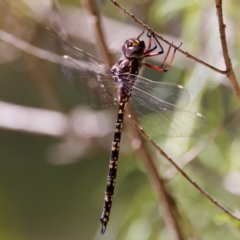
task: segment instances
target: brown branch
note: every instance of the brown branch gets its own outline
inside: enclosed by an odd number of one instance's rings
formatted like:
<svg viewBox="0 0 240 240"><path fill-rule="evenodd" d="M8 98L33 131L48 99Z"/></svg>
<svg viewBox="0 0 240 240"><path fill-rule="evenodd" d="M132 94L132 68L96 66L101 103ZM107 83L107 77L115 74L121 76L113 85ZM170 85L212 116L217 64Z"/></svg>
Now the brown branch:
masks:
<svg viewBox="0 0 240 240"><path fill-rule="evenodd" d="M203 195L213 203L221 209L226 213L232 217L240 221L240 216L237 215L232 212L225 207L216 200L210 196L208 192L207 192L203 189L193 180L172 160L172 158L167 155L152 139L148 137L144 131L133 121L132 121L134 125L148 141L152 142L151 143L164 158L178 170L188 182L190 182L195 188L199 190L202 195Z"/></svg>
<svg viewBox="0 0 240 240"><path fill-rule="evenodd" d="M222 0L215 0L216 6L217 16L218 20L219 30L222 48L223 54L224 59L227 71L226 71L227 73L226 74L230 81L239 100L240 100L240 88L235 75L232 65L231 60L229 56L226 38L226 35L225 30L226 26L223 21L222 6Z"/></svg>
<svg viewBox="0 0 240 240"><path fill-rule="evenodd" d="M132 120L131 120L135 127L154 147L168 162L176 168L178 172L180 172L185 179L192 185L197 189L198 189L201 194L203 195L215 205L219 207L221 209L226 213L232 217L240 221L240 216L237 215L229 210L224 206L218 202L218 201L211 197L209 193L202 188L192 179L186 174L184 170L173 161L172 158L165 153L152 139L148 137L146 133Z"/></svg>
<svg viewBox="0 0 240 240"><path fill-rule="evenodd" d="M97 40L96 41L97 50L99 51L99 55L104 62L110 66L114 65L113 64L113 60L111 55L108 50L108 49L104 36L101 25L101 19L99 13L97 9L96 4L93 0L81 0L84 6L87 11L89 22L94 30L95 35Z"/></svg>
<svg viewBox="0 0 240 240"><path fill-rule="evenodd" d="M114 0L110 0L113 4L119 8L126 14L129 16L136 22L144 28L150 30L148 31L152 31L155 35L155 36L167 44L171 46L184 55L188 58L192 59L197 62L213 70L214 71L218 72L218 73L227 75L227 71L225 70L221 70L209 64L208 64L201 60L193 56L187 52L184 51L178 48L179 47L170 42L165 39L157 33L151 28L145 24L137 18L131 13L128 11Z"/></svg>

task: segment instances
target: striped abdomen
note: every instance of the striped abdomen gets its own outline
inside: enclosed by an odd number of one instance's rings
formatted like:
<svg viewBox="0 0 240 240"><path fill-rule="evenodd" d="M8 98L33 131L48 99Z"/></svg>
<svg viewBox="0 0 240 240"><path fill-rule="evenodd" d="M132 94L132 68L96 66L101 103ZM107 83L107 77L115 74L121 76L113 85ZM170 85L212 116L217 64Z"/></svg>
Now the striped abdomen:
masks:
<svg viewBox="0 0 240 240"><path fill-rule="evenodd" d="M106 229L106 226L109 220L109 216L112 204L112 200L114 192L115 182L117 171L118 158L120 145L121 136L123 119L124 117L124 109L126 104L127 103L123 102L119 104L119 108L117 117L116 122L114 137L113 137L111 153L109 166L109 170L107 180L107 185L104 200L104 204L102 214L100 220L102 224L102 228L101 232L103 235Z"/></svg>

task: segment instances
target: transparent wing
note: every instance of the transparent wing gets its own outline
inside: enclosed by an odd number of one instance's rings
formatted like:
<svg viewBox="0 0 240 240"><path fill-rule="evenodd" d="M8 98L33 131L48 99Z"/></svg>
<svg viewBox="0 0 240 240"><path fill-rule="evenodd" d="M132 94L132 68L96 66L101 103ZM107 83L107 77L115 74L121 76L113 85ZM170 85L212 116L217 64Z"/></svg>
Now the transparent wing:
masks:
<svg viewBox="0 0 240 240"><path fill-rule="evenodd" d="M130 103L131 114L138 124L145 131L148 136L152 137L160 135L175 137L197 136L204 134L208 131L208 123L205 117L200 114L180 107L181 106L185 106L189 100L188 94L186 90L178 85L166 83L157 83L137 76L136 82L131 93Z"/></svg>
<svg viewBox="0 0 240 240"><path fill-rule="evenodd" d="M166 102L177 105L183 107L187 106L187 103L188 105L190 99L188 91L183 87L183 86L171 83L161 82L157 82L138 76L135 83L133 87L133 92L135 88L144 91L145 93L150 95L164 102Z"/></svg>
<svg viewBox="0 0 240 240"><path fill-rule="evenodd" d="M177 84L162 82L157 82L149 80L149 79L134 75L130 74L131 75L126 75L125 80L122 81L126 83L125 84L126 89L128 89L127 82L128 84L128 79L135 79L135 82L130 91L135 91L135 89L137 89L139 93L141 91L148 95L149 95L162 101L165 102L179 106L184 107L189 103L189 94L187 90L182 86ZM124 79L125 74L121 74L121 75Z"/></svg>
<svg viewBox="0 0 240 240"><path fill-rule="evenodd" d="M106 107L114 104L113 100L115 96L115 85L109 67L101 61L89 54L77 48L73 45L65 40L59 35L50 29L46 28L45 41L46 48L50 51L54 53L55 58L56 62L60 64L63 71L69 81L74 87L78 91L89 101L91 105L98 107ZM56 57L55 53L56 54L60 55L60 57Z"/></svg>
<svg viewBox="0 0 240 240"><path fill-rule="evenodd" d="M123 81L124 87L131 93L130 104L133 117L137 122L150 137L161 135L176 137L183 136L196 136L205 133L208 129L208 125L207 121L201 114L181 108L186 106L189 101L189 96L187 91L181 86L176 84L155 82L135 75L131 76L127 75ZM46 45L49 50L54 52L55 59L61 66L63 71L72 85L88 99L93 106L99 106L104 107L114 104L113 100L116 96L115 89L115 84L109 67L102 62L91 55L77 48L50 29L47 29ZM132 79L136 80L134 86L128 85L127 82ZM120 78L124 78L123 73Z"/></svg>

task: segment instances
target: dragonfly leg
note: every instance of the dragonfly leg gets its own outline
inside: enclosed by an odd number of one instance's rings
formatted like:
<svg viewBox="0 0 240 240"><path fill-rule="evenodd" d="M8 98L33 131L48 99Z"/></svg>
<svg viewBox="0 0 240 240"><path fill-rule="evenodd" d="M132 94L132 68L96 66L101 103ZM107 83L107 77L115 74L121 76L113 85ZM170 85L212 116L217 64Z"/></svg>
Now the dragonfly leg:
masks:
<svg viewBox="0 0 240 240"><path fill-rule="evenodd" d="M145 64L145 66L161 72L167 72L170 68L174 59L176 52L176 50L180 48L182 44L182 43L177 47L175 48L169 64L167 68L163 68L164 63L165 63L167 58L168 58L171 48L171 46L169 46L168 50L160 66L152 65L151 65L147 63L143 63L144 66ZM149 57L156 56L162 53L159 52L157 53L151 53L147 54L148 55L144 57Z"/></svg>
<svg viewBox="0 0 240 240"><path fill-rule="evenodd" d="M144 34L145 30L145 28L143 28L143 30L137 38L139 40L140 37Z"/></svg>

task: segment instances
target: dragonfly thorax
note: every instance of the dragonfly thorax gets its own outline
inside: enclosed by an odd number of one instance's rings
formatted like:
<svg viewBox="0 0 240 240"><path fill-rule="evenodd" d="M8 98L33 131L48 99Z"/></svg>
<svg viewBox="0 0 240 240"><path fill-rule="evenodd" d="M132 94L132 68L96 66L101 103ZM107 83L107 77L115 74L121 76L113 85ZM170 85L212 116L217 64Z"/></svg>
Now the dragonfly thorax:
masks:
<svg viewBox="0 0 240 240"><path fill-rule="evenodd" d="M142 66L142 62L143 58L134 58L130 59L123 57L111 68L111 73L114 75L118 75L118 76L122 74L130 74L138 75L138 73L140 69Z"/></svg>
<svg viewBox="0 0 240 240"><path fill-rule="evenodd" d="M132 87L134 84L137 76L142 65L143 56L145 48L145 42L136 38L131 38L126 41L122 48L122 49L124 56L111 68L111 72L113 75L114 82L116 83L115 87L118 103L125 102L127 102L131 94ZM132 57L127 57L127 56L131 56Z"/></svg>

